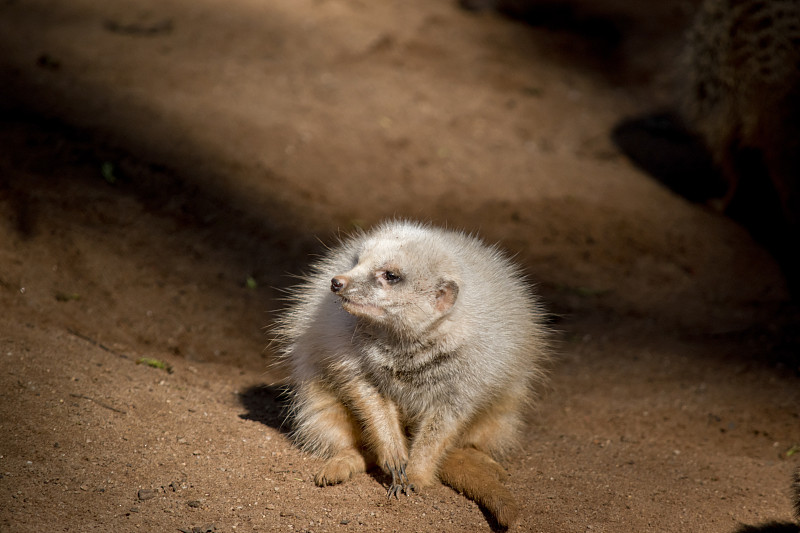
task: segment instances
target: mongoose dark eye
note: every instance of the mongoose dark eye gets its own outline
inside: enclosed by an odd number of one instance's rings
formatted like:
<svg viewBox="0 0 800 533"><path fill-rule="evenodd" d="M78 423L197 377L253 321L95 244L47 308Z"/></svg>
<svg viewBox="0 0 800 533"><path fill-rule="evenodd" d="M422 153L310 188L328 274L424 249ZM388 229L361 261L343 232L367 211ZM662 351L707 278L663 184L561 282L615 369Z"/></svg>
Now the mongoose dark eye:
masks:
<svg viewBox="0 0 800 533"><path fill-rule="evenodd" d="M391 283L395 283L400 281L402 277L398 274L392 271L384 271L382 275L383 278L387 281Z"/></svg>

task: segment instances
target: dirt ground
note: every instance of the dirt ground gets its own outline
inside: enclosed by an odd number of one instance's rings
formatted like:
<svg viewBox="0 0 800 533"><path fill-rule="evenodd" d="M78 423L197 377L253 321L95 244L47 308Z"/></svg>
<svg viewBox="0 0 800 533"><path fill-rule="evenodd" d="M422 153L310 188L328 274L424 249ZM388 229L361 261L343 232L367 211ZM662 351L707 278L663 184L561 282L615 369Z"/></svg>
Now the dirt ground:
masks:
<svg viewBox="0 0 800 533"><path fill-rule="evenodd" d="M0 528L4 532L85 531L487 532L493 526L476 505L442 485L398 501L386 501L385 478L375 471L338 487L316 488L311 480L318 461L300 454L288 439L268 332L284 288L337 233L398 215L471 230L517 254L551 311L559 334L556 360L522 448L504 463L524 513L515 530L547 532L732 532L741 525L791 519L790 478L800 459L800 373L798 313L775 262L739 225L677 196L634 167L612 144L608 134L619 120L669 102L668 66L691 2L574 2L566 23L522 24L492 12L468 13L449 0L392 2L356 0L118 0L1 0L0 13ZM143 357L163 361L171 371L142 364Z"/></svg>

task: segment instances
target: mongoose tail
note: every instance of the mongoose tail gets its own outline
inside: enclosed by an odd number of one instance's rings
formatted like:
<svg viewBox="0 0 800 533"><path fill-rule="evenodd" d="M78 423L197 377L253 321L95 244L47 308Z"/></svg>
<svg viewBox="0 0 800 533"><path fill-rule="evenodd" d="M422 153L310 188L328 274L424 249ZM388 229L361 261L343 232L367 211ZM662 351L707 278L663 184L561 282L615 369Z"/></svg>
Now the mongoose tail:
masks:
<svg viewBox="0 0 800 533"><path fill-rule="evenodd" d="M438 475L442 482L474 501L489 512L497 521L500 526L507 528L515 522L519 514L519 510L514 497L500 482L500 478L506 474L503 468L487 454L474 448L458 448L450 451L443 460L440 466Z"/></svg>

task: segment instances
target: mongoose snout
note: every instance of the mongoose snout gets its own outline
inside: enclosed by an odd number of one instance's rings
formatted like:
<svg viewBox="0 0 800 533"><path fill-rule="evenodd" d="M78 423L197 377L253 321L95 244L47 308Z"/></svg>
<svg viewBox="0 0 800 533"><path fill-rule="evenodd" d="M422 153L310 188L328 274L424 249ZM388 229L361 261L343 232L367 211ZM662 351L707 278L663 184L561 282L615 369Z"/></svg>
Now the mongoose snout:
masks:
<svg viewBox="0 0 800 533"><path fill-rule="evenodd" d="M334 293L338 293L347 287L348 283L348 279L343 276L334 276L331 281L331 291Z"/></svg>

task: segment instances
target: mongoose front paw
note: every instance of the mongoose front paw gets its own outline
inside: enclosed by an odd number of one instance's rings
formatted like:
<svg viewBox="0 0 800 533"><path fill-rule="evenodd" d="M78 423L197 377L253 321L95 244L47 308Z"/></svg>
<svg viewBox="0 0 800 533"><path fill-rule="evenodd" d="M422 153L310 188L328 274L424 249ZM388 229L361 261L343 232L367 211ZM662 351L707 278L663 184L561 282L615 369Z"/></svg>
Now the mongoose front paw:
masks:
<svg viewBox="0 0 800 533"><path fill-rule="evenodd" d="M365 468L364 458L356 452L344 452L338 454L327 461L320 470L315 474L314 481L317 486L324 486L337 484L348 480L354 473L363 472Z"/></svg>
<svg viewBox="0 0 800 533"><path fill-rule="evenodd" d="M392 467L387 463L385 463L385 469L391 473L392 477L392 481L387 492L387 498L391 498L393 495L397 499L399 499L399 493L410 495L411 491L417 492L416 486L410 482L406 473L406 465L402 464L397 468Z"/></svg>

